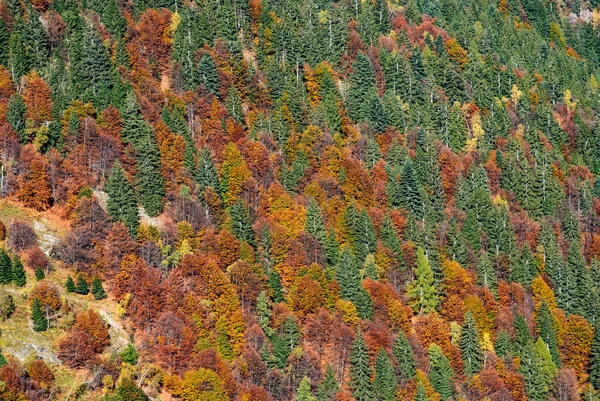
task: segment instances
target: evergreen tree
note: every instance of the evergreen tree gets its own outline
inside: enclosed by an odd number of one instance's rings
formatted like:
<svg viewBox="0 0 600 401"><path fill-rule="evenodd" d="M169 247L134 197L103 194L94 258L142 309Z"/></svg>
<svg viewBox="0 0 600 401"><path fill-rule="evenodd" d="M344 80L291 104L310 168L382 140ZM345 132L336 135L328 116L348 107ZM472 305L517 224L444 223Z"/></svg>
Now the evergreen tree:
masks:
<svg viewBox="0 0 600 401"><path fill-rule="evenodd" d="M9 255L4 249L0 249L0 284L9 284L13 281L12 268L12 263Z"/></svg>
<svg viewBox="0 0 600 401"><path fill-rule="evenodd" d="M100 280L97 276L95 276L92 282L91 291L94 296L95 300L101 300L106 298L107 296Z"/></svg>
<svg viewBox="0 0 600 401"><path fill-rule="evenodd" d="M306 376L304 376L300 383L298 388L296 392L296 401L315 401L318 399L312 395L311 388L311 384L310 379Z"/></svg>
<svg viewBox="0 0 600 401"><path fill-rule="evenodd" d="M26 282L26 275L24 267L19 257L15 255L12 260L12 280L15 285L21 287L25 286Z"/></svg>
<svg viewBox="0 0 600 401"><path fill-rule="evenodd" d="M543 301L538 311L536 321L538 333L548 348L554 363L557 367L560 367L561 361L558 346L558 341L555 328L554 318L546 302Z"/></svg>
<svg viewBox="0 0 600 401"><path fill-rule="evenodd" d="M138 360L138 353L137 351L131 343L130 342L127 346L120 354L122 361L130 365L136 365Z"/></svg>
<svg viewBox="0 0 600 401"><path fill-rule="evenodd" d="M317 401L335 401L335 395L339 390L339 385L336 380L334 371L330 364L328 364L325 370L325 373L323 379L319 385L317 389Z"/></svg>
<svg viewBox="0 0 600 401"><path fill-rule="evenodd" d="M26 107L21 96L17 92L10 97L7 108L6 113L6 119L10 125L13 130L19 135L19 140L21 144L26 144L29 140L28 136L25 131L25 117Z"/></svg>
<svg viewBox="0 0 600 401"><path fill-rule="evenodd" d="M472 312L467 312L459 341L459 345L464 365L464 373L471 376L479 372L481 369L483 361L483 354L479 342L479 337L475 321L471 313Z"/></svg>
<svg viewBox="0 0 600 401"><path fill-rule="evenodd" d="M353 391L352 395L356 401L371 401L375 399L374 394L373 385L371 381L372 370L369 364L369 359L368 350L361 333L360 329L358 329L357 334L350 351L350 386Z"/></svg>
<svg viewBox="0 0 600 401"><path fill-rule="evenodd" d="M42 310L41 305L38 298L34 298L32 304L31 314L31 318L33 323L33 329L37 332L46 331L48 327L48 322Z"/></svg>
<svg viewBox="0 0 600 401"><path fill-rule="evenodd" d="M423 248L419 247L417 250L416 261L415 278L408 288L408 292L409 298L414 310L419 313L427 313L434 312L437 308L439 304L439 298L431 267L425 255Z"/></svg>
<svg viewBox="0 0 600 401"><path fill-rule="evenodd" d="M431 384L435 390L440 394L442 400L445 400L453 396L454 392L453 387L453 379L454 373L448 359L437 344L434 343L429 346L428 352L430 361L430 367L429 376Z"/></svg>
<svg viewBox="0 0 600 401"><path fill-rule="evenodd" d="M67 279L65 284L65 288L68 293L74 293L75 291L75 285L74 280L73 280L71 275L69 275Z"/></svg>
<svg viewBox="0 0 600 401"><path fill-rule="evenodd" d="M245 241L253 247L255 244L255 234L252 228L252 221L244 204L239 198L235 204L230 207L229 212L231 223L231 228L232 232L237 239L241 241Z"/></svg>
<svg viewBox="0 0 600 401"><path fill-rule="evenodd" d="M205 53L199 64L200 83L202 83L207 90L213 94L218 97L220 88L220 81L215 62L209 54Z"/></svg>
<svg viewBox="0 0 600 401"><path fill-rule="evenodd" d="M118 160L113 167L105 184L105 190L108 194L107 209L113 220L123 222L133 237L137 236L137 229L139 224L138 219L138 208L135 193L131 184L125 175L125 173Z"/></svg>
<svg viewBox="0 0 600 401"><path fill-rule="evenodd" d="M365 207L363 208L356 219L356 224L353 230L355 255L359 264L363 264L367 256L368 255L375 252L376 248L376 232L372 221Z"/></svg>
<svg viewBox="0 0 600 401"><path fill-rule="evenodd" d="M375 78L370 60L363 52L358 54L356 59L352 65L352 73L349 80L349 88L347 96L347 104L350 117L357 122L368 120L371 113L371 107L370 102L366 99L370 99L375 95Z"/></svg>
<svg viewBox="0 0 600 401"><path fill-rule="evenodd" d="M427 398L426 390L422 382L420 380L417 386L417 391L415 396L414 401L429 401L428 396Z"/></svg>
<svg viewBox="0 0 600 401"><path fill-rule="evenodd" d="M305 230L315 238L325 250L327 246L327 234L322 214L317 202L313 197L309 201L306 213L306 217Z"/></svg>
<svg viewBox="0 0 600 401"><path fill-rule="evenodd" d="M392 366L386 353L383 348L380 348L375 364L375 375L373 383L373 387L375 395L375 400L380 401L393 401L396 399L395 394L398 383Z"/></svg>
<svg viewBox="0 0 600 401"><path fill-rule="evenodd" d="M400 203L404 208L412 212L417 220L423 218L423 203L412 163L409 159L404 165L401 176L400 195L401 200Z"/></svg>
<svg viewBox="0 0 600 401"><path fill-rule="evenodd" d="M336 277L340 287L340 294L342 298L351 301L356 307L359 315L362 319L369 318L373 315L373 302L370 296L362 285L360 278L360 272L355 259L352 253L348 247L344 247L341 252L336 268L337 272Z"/></svg>
<svg viewBox="0 0 600 401"><path fill-rule="evenodd" d="M600 327L596 324L594 332L594 337L591 346L591 352L589 380L592 385L596 389L600 388Z"/></svg>
<svg viewBox="0 0 600 401"><path fill-rule="evenodd" d="M75 293L82 295L87 295L89 292L89 288L87 283L81 274L79 274L77 278L77 280L75 288Z"/></svg>
<svg viewBox="0 0 600 401"><path fill-rule="evenodd" d="M139 147L136 149L138 172L136 176L136 184L138 188L139 196L139 202L143 205L146 212L150 217L154 217L161 213L162 207L162 201L165 194L164 180L160 173L161 163L161 156L152 131L148 131L146 136L140 139Z"/></svg>
<svg viewBox="0 0 600 401"><path fill-rule="evenodd" d="M416 366L414 353L403 331L401 331L393 346L392 352L398 363L400 375L404 380L412 379L416 374Z"/></svg>
<svg viewBox="0 0 600 401"><path fill-rule="evenodd" d="M494 346L495 351L497 355L502 356L507 356L511 349L511 340L510 336L506 330L501 330L496 338Z"/></svg>
<svg viewBox="0 0 600 401"><path fill-rule="evenodd" d="M495 291L497 286L497 278L491 261L489 256L487 252L485 252L480 255L477 272L477 284L483 286L488 287L490 290Z"/></svg>
<svg viewBox="0 0 600 401"><path fill-rule="evenodd" d="M199 153L199 157L198 166L195 177L200 187L200 190L203 190L207 187L212 187L215 191L219 192L221 187L220 187L218 175L212 156L210 152L207 148L202 148Z"/></svg>
<svg viewBox="0 0 600 401"><path fill-rule="evenodd" d="M43 280L45 278L45 274L42 268L36 268L35 273L35 277L37 281Z"/></svg>

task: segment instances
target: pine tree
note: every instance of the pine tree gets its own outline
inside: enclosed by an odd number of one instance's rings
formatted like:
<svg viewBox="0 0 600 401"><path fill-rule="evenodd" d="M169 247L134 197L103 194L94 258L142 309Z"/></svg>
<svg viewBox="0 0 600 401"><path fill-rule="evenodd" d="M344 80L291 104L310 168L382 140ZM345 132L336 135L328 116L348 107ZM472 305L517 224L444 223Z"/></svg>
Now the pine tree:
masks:
<svg viewBox="0 0 600 401"><path fill-rule="evenodd" d="M33 323L33 329L37 332L46 331L48 327L48 322L42 310L41 305L38 298L34 298L32 304L31 314L31 318Z"/></svg>
<svg viewBox="0 0 600 401"><path fill-rule="evenodd" d="M137 351L131 343L130 342L127 346L120 354L122 361L130 365L136 365L138 360L138 353Z"/></svg>
<svg viewBox="0 0 600 401"><path fill-rule="evenodd" d="M600 389L600 327L597 323L594 330L594 337L591 346L590 356L591 354L590 364L589 379L591 383L595 389Z"/></svg>
<svg viewBox="0 0 600 401"><path fill-rule="evenodd" d="M118 160L113 167L105 184L105 190L109 196L107 202L107 209L113 220L123 222L133 237L137 236L137 229L139 224L138 219L138 210L136 196L131 184L125 175L125 173Z"/></svg>
<svg viewBox="0 0 600 401"><path fill-rule="evenodd" d="M220 81L215 62L209 54L205 53L200 62L198 67L200 76L200 81L208 91L218 97L220 88Z"/></svg>
<svg viewBox="0 0 600 401"><path fill-rule="evenodd" d="M65 284L65 288L68 293L74 293L75 291L75 285L74 280L73 280L71 275L69 275L67 279Z"/></svg>
<svg viewBox="0 0 600 401"><path fill-rule="evenodd" d="M561 361L558 346L558 341L555 329L554 318L546 302L543 301L538 311L536 321L538 333L548 348L554 363L557 367L560 367Z"/></svg>
<svg viewBox="0 0 600 401"><path fill-rule="evenodd" d="M140 138L139 146L136 147L138 172L136 176L136 184L139 194L139 202L143 205L146 212L150 217L156 217L162 210L162 201L165 194L164 180L160 173L161 163L161 156L152 131L150 129L145 137Z"/></svg>
<svg viewBox="0 0 600 401"><path fill-rule="evenodd" d="M370 318L373 314L373 303L368 293L362 285L360 278L360 272L355 259L351 251L348 247L344 247L341 252L336 269L337 271L336 278L340 286L340 294L342 298L350 301L356 306L358 313L361 318Z"/></svg>
<svg viewBox="0 0 600 401"><path fill-rule="evenodd" d="M318 399L312 395L311 388L311 384L310 379L306 376L304 376L300 383L298 388L296 392L296 401L315 401Z"/></svg>
<svg viewBox="0 0 600 401"><path fill-rule="evenodd" d="M359 212L353 232L354 236L354 246L357 262L362 265L368 255L375 252L376 248L376 232L372 221L365 207Z"/></svg>
<svg viewBox="0 0 600 401"><path fill-rule="evenodd" d="M4 249L0 249L0 284L9 284L13 281L12 268L12 263L9 255Z"/></svg>
<svg viewBox="0 0 600 401"><path fill-rule="evenodd" d="M430 264L425 256L424 249L420 247L417 249L416 262L415 278L408 288L408 292L409 298L414 310L419 313L427 313L434 312L437 308L439 304L439 298Z"/></svg>
<svg viewBox="0 0 600 401"><path fill-rule="evenodd" d="M479 337L475 321L471 312L467 312L459 341L459 345L464 365L464 373L471 376L479 372L481 369L483 361L483 354L479 342Z"/></svg>
<svg viewBox="0 0 600 401"><path fill-rule="evenodd" d="M441 399L445 400L453 396L454 392L453 387L453 379L454 373L448 359L437 344L434 343L429 346L428 352L430 361L430 367L429 376L431 384L435 390L437 392L441 395Z"/></svg>
<svg viewBox="0 0 600 401"><path fill-rule="evenodd" d="M483 252L480 257L479 260L477 272L477 284L488 288L493 291L495 291L497 287L497 278L491 261L488 252Z"/></svg>
<svg viewBox="0 0 600 401"><path fill-rule="evenodd" d="M400 204L406 209L410 211L414 214L415 218L419 220L423 217L423 201L419 189L412 162L409 159L404 165L401 176L400 191L399 193L400 197Z"/></svg>
<svg viewBox="0 0 600 401"><path fill-rule="evenodd" d="M113 88L112 69L112 65L107 51L103 44L99 34L93 27L89 27L84 34L83 47L83 60L82 77L84 80L82 83L84 90L82 96L85 101L91 101L100 109L104 108L110 103L111 92Z"/></svg>
<svg viewBox="0 0 600 401"><path fill-rule="evenodd" d="M511 340L510 336L506 330L501 330L498 335L495 342L494 347L496 354L500 356L507 356L511 350Z"/></svg>
<svg viewBox="0 0 600 401"><path fill-rule="evenodd" d="M375 394L375 400L380 401L393 401L396 399L395 394L398 383L392 366L386 353L383 348L380 348L375 364L375 377L373 383L373 387Z"/></svg>
<svg viewBox="0 0 600 401"><path fill-rule="evenodd" d="M415 396L414 401L429 401L428 396L427 398L426 390L422 382L420 380L417 386L417 391Z"/></svg>
<svg viewBox="0 0 600 401"><path fill-rule="evenodd" d="M12 280L15 285L21 287L25 286L26 282L26 275L24 267L19 257L15 255L12 260Z"/></svg>
<svg viewBox="0 0 600 401"><path fill-rule="evenodd" d="M215 191L219 192L221 188L219 181L217 170L216 170L212 156L210 152L207 148L202 148L199 153L199 157L198 166L195 176L201 190L203 190L207 187L212 187Z"/></svg>
<svg viewBox="0 0 600 401"><path fill-rule="evenodd" d="M414 353L403 331L401 331L393 346L392 352L398 363L400 375L404 380L412 379L416 374L416 366Z"/></svg>
<svg viewBox="0 0 600 401"><path fill-rule="evenodd" d="M318 241L322 248L326 249L327 245L327 234L326 229L321 211L315 199L311 198L309 201L306 213L306 217L305 230L310 234Z"/></svg>
<svg viewBox="0 0 600 401"><path fill-rule="evenodd" d="M35 269L35 277L37 281L43 280L45 278L45 274L43 269L38 267L38 268Z"/></svg>
<svg viewBox="0 0 600 401"><path fill-rule="evenodd" d="M358 54L356 59L352 65L352 73L349 80L349 88L347 96L348 110L350 117L356 122L364 121L368 119L370 115L370 102L366 100L371 98L375 95L375 78L369 58L362 52Z"/></svg>
<svg viewBox="0 0 600 401"><path fill-rule="evenodd" d="M374 396L373 386L371 380L372 371L369 362L368 350L361 333L360 329L358 329L356 337L352 345L349 358L350 362L350 386L353 391L353 396L356 401L371 401L375 399Z"/></svg>
<svg viewBox="0 0 600 401"><path fill-rule="evenodd" d="M339 391L339 385L336 380L334 371L330 364L328 364L325 370L325 373L323 379L319 385L317 389L317 401L334 401L336 393Z"/></svg>
<svg viewBox="0 0 600 401"><path fill-rule="evenodd" d="M241 199L238 199L235 204L230 207L229 212L231 223L231 228L232 232L237 239L241 241L245 241L253 247L255 244L255 234L252 228L252 222L245 206Z"/></svg>
<svg viewBox="0 0 600 401"><path fill-rule="evenodd" d="M89 288L87 283L81 274L79 274L77 278L77 280L75 288L75 293L82 295L87 295L89 292Z"/></svg>
<svg viewBox="0 0 600 401"><path fill-rule="evenodd" d="M19 135L19 140L21 144L26 144L29 139L25 131L25 117L26 107L21 96L17 92L10 97L7 108L6 113L6 119L10 125L13 130Z"/></svg>
<svg viewBox="0 0 600 401"><path fill-rule="evenodd" d="M91 291L94 296L95 300L101 300L106 298L107 296L105 291L100 280L97 276L95 276L92 282Z"/></svg>

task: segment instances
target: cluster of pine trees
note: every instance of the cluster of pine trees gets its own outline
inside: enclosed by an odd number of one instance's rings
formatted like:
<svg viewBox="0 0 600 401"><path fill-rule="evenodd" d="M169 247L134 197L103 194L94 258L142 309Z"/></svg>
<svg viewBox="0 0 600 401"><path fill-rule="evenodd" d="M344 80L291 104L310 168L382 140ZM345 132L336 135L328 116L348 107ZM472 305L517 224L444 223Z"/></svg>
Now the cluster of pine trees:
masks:
<svg viewBox="0 0 600 401"><path fill-rule="evenodd" d="M105 400L147 399L163 392L184 400L499 400L598 400L600 385L600 72L599 5L596 1L486 0L39 0L0 2L0 195L29 208L53 213L71 224L69 232L50 254L71 271L63 289L99 300L110 294L123 321L135 331L135 346L120 353L122 368L115 365L116 356L102 355L109 341L100 317L81 314L59 342L59 354L68 368L107 372L105 381L91 384L86 391L102 393ZM61 306L58 288L45 288L43 267L22 265L24 233L8 228L9 253L0 249L0 284L26 285L25 267L33 269L39 282L30 298L32 330L47 331ZM10 364L0 368L0 397L49 398L52 386L18 384L19 369Z"/></svg>

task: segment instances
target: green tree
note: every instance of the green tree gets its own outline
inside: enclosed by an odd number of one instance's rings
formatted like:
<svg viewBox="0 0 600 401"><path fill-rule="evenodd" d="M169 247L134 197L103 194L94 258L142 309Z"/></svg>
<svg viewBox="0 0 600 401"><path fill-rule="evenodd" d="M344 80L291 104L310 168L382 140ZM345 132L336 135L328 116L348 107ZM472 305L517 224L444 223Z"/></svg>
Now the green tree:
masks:
<svg viewBox="0 0 600 401"><path fill-rule="evenodd" d="M74 280L73 280L71 275L69 275L67 279L65 284L65 288L68 293L74 293L75 291L75 285Z"/></svg>
<svg viewBox="0 0 600 401"><path fill-rule="evenodd" d="M19 140L21 144L26 144L29 140L28 136L25 131L25 117L26 107L21 96L17 92L10 97L7 108L6 113L6 119L10 125L13 130L19 135Z"/></svg>
<svg viewBox="0 0 600 401"><path fill-rule="evenodd" d="M45 274L43 269L38 267L37 269L36 267L34 274L35 272L35 277L37 281L43 280L45 278Z"/></svg>
<svg viewBox="0 0 600 401"><path fill-rule="evenodd" d="M437 344L434 343L429 346L428 352L430 363L430 367L429 376L431 384L437 393L438 392L441 396L442 400L445 400L453 396L454 392L453 387L454 373L448 359Z"/></svg>
<svg viewBox="0 0 600 401"><path fill-rule="evenodd" d="M77 278L77 280L75 288L75 293L82 295L87 295L89 292L89 287L86 281L80 273Z"/></svg>
<svg viewBox="0 0 600 401"><path fill-rule="evenodd" d="M336 277L341 289L340 294L342 298L350 301L356 306L359 316L364 319L369 318L373 315L373 302L370 296L362 285L360 277L360 271L354 256L348 247L344 247L341 252L336 269L337 271Z"/></svg>
<svg viewBox="0 0 600 401"><path fill-rule="evenodd" d="M21 287L25 286L26 282L26 273L23 265L20 259L17 255L14 255L12 262L12 271L13 283L17 286Z"/></svg>
<svg viewBox="0 0 600 401"><path fill-rule="evenodd" d="M375 96L375 78L370 60L363 52L358 54L356 59L352 65L352 72L349 81L349 87L347 97L347 104L350 117L357 122L364 121L369 119L371 106L368 100Z"/></svg>
<svg viewBox="0 0 600 401"><path fill-rule="evenodd" d="M208 91L218 97L220 88L220 80L215 62L209 54L205 53L200 62L198 67L200 76L200 81Z"/></svg>
<svg viewBox="0 0 600 401"><path fill-rule="evenodd" d="M417 391L415 396L414 401L429 401L428 396L427 398L426 390L422 382L420 380L417 386Z"/></svg>
<svg viewBox="0 0 600 401"><path fill-rule="evenodd" d="M401 378L408 380L416 376L416 364L413 350L405 334L401 331L393 346L392 352L398 363L398 367Z"/></svg>
<svg viewBox="0 0 600 401"><path fill-rule="evenodd" d="M139 197L139 202L143 205L146 212L150 217L158 216L162 209L162 201L165 194L164 180L160 173L161 163L161 156L152 131L148 130L146 137L140 138L139 146L136 149L138 171L136 177L136 185L138 189Z"/></svg>
<svg viewBox="0 0 600 401"><path fill-rule="evenodd" d="M255 245L255 234L252 228L252 222L245 205L240 198L229 209L230 223L231 231L238 240L244 241L253 246Z"/></svg>
<svg viewBox="0 0 600 401"><path fill-rule="evenodd" d="M590 370L590 374L589 378L590 382L593 386L596 389L600 388L600 325L596 324L594 332L594 337L591 345L591 349Z"/></svg>
<svg viewBox="0 0 600 401"><path fill-rule="evenodd" d="M412 212L417 220L423 218L423 203L412 162L409 159L404 165L401 176L400 191L399 195L401 200L400 203L404 208Z"/></svg>
<svg viewBox="0 0 600 401"><path fill-rule="evenodd" d="M219 194L221 187L219 181L218 174L216 169L214 163L210 150L206 148L202 148L199 153L198 165L195 176L201 190L203 190L207 187L212 187Z"/></svg>
<svg viewBox="0 0 600 401"><path fill-rule="evenodd" d="M502 356L506 356L510 353L511 349L511 340L510 336L506 330L501 330L496 338L494 346L495 351L497 355Z"/></svg>
<svg viewBox="0 0 600 401"><path fill-rule="evenodd" d="M325 370L325 373L323 379L317 388L317 401L334 401L336 393L339 391L339 385L336 380L334 371L330 364L328 364Z"/></svg>
<svg viewBox="0 0 600 401"><path fill-rule="evenodd" d="M138 387L133 380L125 377L118 386L116 392L121 399L121 400L136 401L147 401L148 399L143 390Z"/></svg>
<svg viewBox="0 0 600 401"><path fill-rule="evenodd" d="M312 395L310 379L305 375L300 382L299 386L296 392L296 401L315 401L318 399Z"/></svg>
<svg viewBox="0 0 600 401"><path fill-rule="evenodd" d="M0 249L0 284L9 284L13 281L12 268L12 263L9 255L4 249Z"/></svg>
<svg viewBox="0 0 600 401"><path fill-rule="evenodd" d="M96 300L101 300L106 298L107 296L105 291L100 280L97 276L95 276L92 282L91 289L91 291L93 295Z"/></svg>
<svg viewBox="0 0 600 401"><path fill-rule="evenodd" d="M423 248L418 247L416 257L416 263L415 278L410 285L408 289L408 293L409 299L414 310L419 313L427 313L434 312L437 308L439 304L439 297L430 265L425 255Z"/></svg>
<svg viewBox="0 0 600 401"><path fill-rule="evenodd" d="M356 401L370 401L375 400L373 386L371 379L372 371L369 362L368 348L367 347L362 336L360 329L358 329L356 337L352 345L349 358L350 362L350 386L353 392L352 395Z"/></svg>
<svg viewBox="0 0 600 401"><path fill-rule="evenodd" d="M538 311L536 321L538 333L548 348L554 363L559 368L561 364L560 354L558 348L558 342L555 327L555 323L554 318L546 302L544 300Z"/></svg>
<svg viewBox="0 0 600 401"><path fill-rule="evenodd" d="M375 394L375 400L380 401L393 401L396 399L395 394L398 383L392 366L384 349L380 348L375 364L375 375L373 383L373 387Z"/></svg>
<svg viewBox="0 0 600 401"><path fill-rule="evenodd" d="M133 187L125 175L125 172L118 160L113 167L105 184L105 190L108 194L107 209L113 221L120 221L124 223L133 237L137 236L137 229L139 224L138 217L138 210L136 197Z"/></svg>
<svg viewBox="0 0 600 401"><path fill-rule="evenodd" d="M31 318L33 323L33 327L34 331L38 332L42 331L46 331L48 327L48 322L42 310L41 305L38 298L34 298L32 303L31 314Z"/></svg>
<svg viewBox="0 0 600 401"><path fill-rule="evenodd" d="M477 284L483 286L488 287L490 290L495 291L497 287L497 278L491 261L488 252L483 252L480 257L479 260L477 272Z"/></svg>
<svg viewBox="0 0 600 401"><path fill-rule="evenodd" d="M324 250L327 246L327 234L326 229L321 211L315 199L311 198L309 201L306 213L306 217L305 230L315 238L319 243Z"/></svg>
<svg viewBox="0 0 600 401"><path fill-rule="evenodd" d="M127 346L120 354L122 361L130 365L136 365L138 360L138 355L137 351L131 343L130 342Z"/></svg>
<svg viewBox="0 0 600 401"><path fill-rule="evenodd" d="M473 317L471 312L467 312L459 341L459 346L464 365L464 374L471 376L478 373L481 369L483 361L483 353L480 346L478 333L474 318Z"/></svg>

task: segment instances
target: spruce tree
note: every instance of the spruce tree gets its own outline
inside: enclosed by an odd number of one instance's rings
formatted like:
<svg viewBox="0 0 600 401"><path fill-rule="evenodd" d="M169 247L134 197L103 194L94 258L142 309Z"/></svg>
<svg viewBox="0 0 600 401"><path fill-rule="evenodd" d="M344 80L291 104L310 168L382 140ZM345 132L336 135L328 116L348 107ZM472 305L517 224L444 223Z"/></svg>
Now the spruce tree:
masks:
<svg viewBox="0 0 600 401"><path fill-rule="evenodd" d="M65 284L65 288L68 293L74 293L75 291L75 285L74 280L73 280L71 275L69 275L67 279Z"/></svg>
<svg viewBox="0 0 600 401"><path fill-rule="evenodd" d="M43 269L38 267L38 268L35 269L35 277L37 281L43 280L45 278L45 274Z"/></svg>
<svg viewBox="0 0 600 401"><path fill-rule="evenodd" d="M89 292L89 287L86 281L80 273L77 278L75 289L75 293L82 295L87 295Z"/></svg>
<svg viewBox="0 0 600 401"><path fill-rule="evenodd" d="M404 165L401 176L400 190L401 206L412 212L417 220L421 219L423 216L423 203L412 162L409 159Z"/></svg>
<svg viewBox="0 0 600 401"><path fill-rule="evenodd" d="M337 271L336 278L340 286L340 294L342 298L350 301L356 306L358 313L361 318L370 318L373 314L373 302L368 293L362 285L360 278L360 271L353 254L348 247L344 247L341 252L336 269Z"/></svg>
<svg viewBox="0 0 600 401"><path fill-rule="evenodd" d="M160 173L161 163L161 156L152 131L150 130L147 135L139 139L139 144L136 148L136 157L138 169L136 177L136 184L139 194L139 202L143 205L146 212L150 217L154 217L161 213L162 209L162 203L165 193L164 180Z"/></svg>
<svg viewBox="0 0 600 401"><path fill-rule="evenodd" d="M352 72L349 81L349 87L347 97L347 104L350 117L356 122L368 120L370 114L370 102L366 99L370 99L376 95L375 90L375 78L370 60L363 52L358 54L356 59L352 65Z"/></svg>
<svg viewBox="0 0 600 401"><path fill-rule="evenodd" d="M453 379L454 373L448 359L437 344L434 343L429 346L428 352L430 363L430 367L429 376L431 384L435 390L440 394L442 400L445 400L453 396L454 392L453 387Z"/></svg>
<svg viewBox="0 0 600 401"><path fill-rule="evenodd" d="M483 353L480 346L477 328L472 314L469 310L466 315L459 342L459 346L464 365L464 374L471 376L478 373L481 369L483 361Z"/></svg>
<svg viewBox="0 0 600 401"><path fill-rule="evenodd" d="M336 380L334 371L330 364L328 364L325 370L325 373L323 379L317 388L317 393L316 393L318 401L334 401L336 393L339 391L339 385Z"/></svg>
<svg viewBox="0 0 600 401"><path fill-rule="evenodd" d="M12 262L12 271L13 283L17 286L21 287L25 286L26 282L26 275L24 267L20 259L17 255L14 255Z"/></svg>
<svg viewBox="0 0 600 401"><path fill-rule="evenodd" d="M311 198L309 201L307 209L306 214L305 230L310 234L318 241L322 248L326 249L327 243L327 234L326 229L321 211L315 199Z"/></svg>
<svg viewBox="0 0 600 401"><path fill-rule="evenodd" d="M506 330L501 330L496 338L494 345L495 352L499 356L506 356L510 353L511 349L511 340L510 336Z"/></svg>
<svg viewBox="0 0 600 401"><path fill-rule="evenodd" d="M536 320L537 328L540 337L544 342L548 348L554 363L559 368L561 364L560 354L559 354L557 337L555 329L554 318L546 302L543 301L538 311Z"/></svg>
<svg viewBox="0 0 600 401"><path fill-rule="evenodd" d="M133 237L137 237L137 229L139 224L138 217L138 210L136 197L133 187L125 175L125 173L118 160L113 167L105 184L105 190L108 194L107 207L108 211L111 216L113 221L120 221L124 223Z"/></svg>
<svg viewBox="0 0 600 401"><path fill-rule="evenodd" d="M200 62L198 67L200 76L200 83L203 84L206 89L214 95L218 97L220 88L220 81L216 65L214 61L211 56L207 53L205 53Z"/></svg>
<svg viewBox="0 0 600 401"><path fill-rule="evenodd" d="M299 386L296 392L296 396L295 401L314 401L318 400L312 395L310 379L305 375L300 382Z"/></svg>
<svg viewBox="0 0 600 401"><path fill-rule="evenodd" d="M396 399L395 394L398 383L392 366L384 349L380 348L375 364L375 375L373 383L373 387L375 394L375 400L380 401L393 401Z"/></svg>
<svg viewBox="0 0 600 401"><path fill-rule="evenodd" d="M231 231L238 240L242 241L246 241L249 245L254 246L255 244L255 234L252 228L252 222L245 205L240 198L229 209Z"/></svg>
<svg viewBox="0 0 600 401"><path fill-rule="evenodd" d="M10 97L6 111L6 119L13 130L18 134L19 138L19 142L22 144L26 144L29 139L25 131L25 117L26 107L21 96L17 92Z"/></svg>
<svg viewBox="0 0 600 401"><path fill-rule="evenodd" d="M363 208L359 214L354 229L354 246L357 262L362 265L368 255L375 252L376 248L376 239L377 241L374 225L365 207Z"/></svg>
<svg viewBox="0 0 600 401"><path fill-rule="evenodd" d="M392 352L398 363L398 367L401 378L408 380L413 378L416 374L416 366L414 353L405 334L401 331L393 346Z"/></svg>
<svg viewBox="0 0 600 401"><path fill-rule="evenodd" d="M92 282L91 291L94 296L95 300L101 300L106 298L107 296L105 291L100 280L97 276L95 276Z"/></svg>
<svg viewBox="0 0 600 401"><path fill-rule="evenodd" d="M427 398L426 390L422 382L420 380L417 386L417 391L415 396L414 401L429 401L428 396Z"/></svg>
<svg viewBox="0 0 600 401"><path fill-rule="evenodd" d="M33 323L33 327L34 331L39 332L47 330L48 326L48 322L42 310L41 305L38 298L34 298L32 303L31 314L31 318Z"/></svg>
<svg viewBox="0 0 600 401"><path fill-rule="evenodd" d="M491 261L488 252L483 252L480 257L479 260L477 272L477 284L488 288L493 291L495 291L497 287L497 278Z"/></svg>
<svg viewBox="0 0 600 401"><path fill-rule="evenodd" d="M12 263L9 255L4 249L0 249L0 284L9 284L13 281L12 268Z"/></svg>
<svg viewBox="0 0 600 401"><path fill-rule="evenodd" d="M596 324L594 331L594 337L591 345L590 356L591 356L590 361L589 379L591 383L595 389L600 389L600 325Z"/></svg>
<svg viewBox="0 0 600 401"><path fill-rule="evenodd" d="M408 293L409 299L414 310L419 313L427 313L434 312L437 308L439 304L439 297L435 283L432 270L430 265L426 258L423 248L419 247L417 248L415 278L410 285L408 289Z"/></svg>
<svg viewBox="0 0 600 401"><path fill-rule="evenodd" d="M352 395L356 401L370 401L374 400L374 395L373 386L371 379L372 371L369 362L368 350L361 333L360 329L358 329L356 337L351 347L349 359L350 361L350 387L353 391Z"/></svg>
<svg viewBox="0 0 600 401"><path fill-rule="evenodd" d="M195 176L196 180L200 186L200 190L203 190L207 187L212 187L215 191L219 192L221 188L219 181L217 170L216 170L212 156L210 152L207 148L202 148L199 153L198 165Z"/></svg>
<svg viewBox="0 0 600 401"><path fill-rule="evenodd" d="M138 353L134 346L130 343L127 346L120 354L122 361L130 365L136 365L138 360Z"/></svg>

